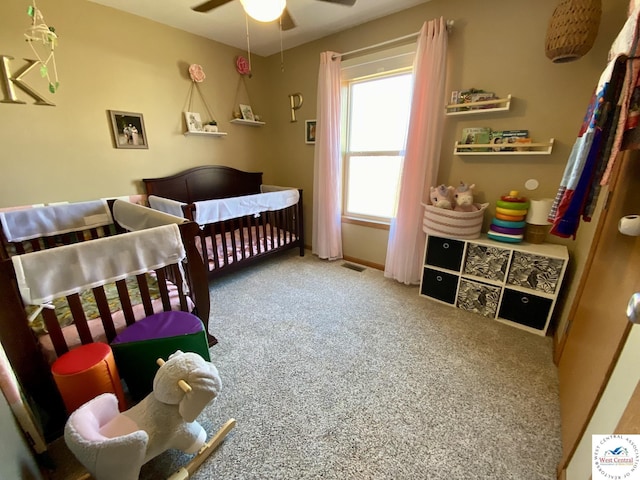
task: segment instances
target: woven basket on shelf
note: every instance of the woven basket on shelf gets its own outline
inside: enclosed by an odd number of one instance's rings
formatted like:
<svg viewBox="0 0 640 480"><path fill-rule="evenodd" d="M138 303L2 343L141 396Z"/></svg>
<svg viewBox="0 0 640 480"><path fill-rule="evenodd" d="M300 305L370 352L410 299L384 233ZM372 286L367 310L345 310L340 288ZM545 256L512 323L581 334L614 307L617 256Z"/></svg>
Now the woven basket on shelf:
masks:
<svg viewBox="0 0 640 480"><path fill-rule="evenodd" d="M560 4L556 7L549 23L545 43L546 56L556 63L563 63L575 60L581 57L591 49L597 36L602 10L600 0L561 0Z"/></svg>

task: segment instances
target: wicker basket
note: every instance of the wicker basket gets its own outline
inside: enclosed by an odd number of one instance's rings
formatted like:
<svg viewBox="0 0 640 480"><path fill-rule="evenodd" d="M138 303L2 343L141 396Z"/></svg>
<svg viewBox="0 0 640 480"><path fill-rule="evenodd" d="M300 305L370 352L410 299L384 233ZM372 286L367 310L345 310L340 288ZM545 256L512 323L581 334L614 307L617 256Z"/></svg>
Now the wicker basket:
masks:
<svg viewBox="0 0 640 480"><path fill-rule="evenodd" d="M483 223L484 212L490 203L475 204L479 209L472 212L466 212L444 209L422 203L424 207L423 230L425 233L441 237L463 239L474 239L480 237Z"/></svg>
<svg viewBox="0 0 640 480"><path fill-rule="evenodd" d="M546 56L556 63L564 63L578 59L588 52L594 44L598 31L602 9L600 0L562 0L556 8L549 23L545 44Z"/></svg>

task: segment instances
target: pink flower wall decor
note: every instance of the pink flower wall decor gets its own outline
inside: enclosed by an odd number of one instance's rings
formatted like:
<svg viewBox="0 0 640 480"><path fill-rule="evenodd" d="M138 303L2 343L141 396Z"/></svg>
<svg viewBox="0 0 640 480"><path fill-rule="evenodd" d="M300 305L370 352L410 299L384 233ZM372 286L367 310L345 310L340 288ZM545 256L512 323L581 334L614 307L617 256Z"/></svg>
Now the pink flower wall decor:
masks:
<svg viewBox="0 0 640 480"><path fill-rule="evenodd" d="M238 56L236 59L236 68L239 74L244 75L250 75L250 67L249 63L246 58L242 56Z"/></svg>
<svg viewBox="0 0 640 480"><path fill-rule="evenodd" d="M201 65L195 64L193 64L189 66L189 73L192 80L199 83L203 81L206 77Z"/></svg>

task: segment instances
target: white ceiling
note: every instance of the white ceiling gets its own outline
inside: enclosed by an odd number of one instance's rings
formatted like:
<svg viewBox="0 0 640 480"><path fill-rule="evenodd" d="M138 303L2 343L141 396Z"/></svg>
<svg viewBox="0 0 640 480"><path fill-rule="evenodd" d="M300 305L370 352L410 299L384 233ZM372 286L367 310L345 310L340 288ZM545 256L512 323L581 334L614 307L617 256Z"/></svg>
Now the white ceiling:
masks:
<svg viewBox="0 0 640 480"><path fill-rule="evenodd" d="M205 37L228 45L247 50L247 41L245 15L239 0L233 0L228 3L206 13L197 13L190 8L205 2L205 0L88 0L93 2L120 10ZM282 42L284 50L297 46L352 27L429 1L430 0L359 0L351 7L314 0L287 0L287 9L297 25L294 29L282 32ZM259 23L249 17L249 35L251 52L263 56L267 56L280 51L279 22Z"/></svg>

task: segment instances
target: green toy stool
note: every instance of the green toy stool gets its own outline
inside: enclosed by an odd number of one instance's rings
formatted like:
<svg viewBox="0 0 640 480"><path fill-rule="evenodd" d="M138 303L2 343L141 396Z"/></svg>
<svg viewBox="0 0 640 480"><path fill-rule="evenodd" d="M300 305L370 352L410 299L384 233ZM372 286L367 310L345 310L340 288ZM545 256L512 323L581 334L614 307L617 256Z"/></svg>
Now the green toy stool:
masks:
<svg viewBox="0 0 640 480"><path fill-rule="evenodd" d="M197 353L203 357L206 361L210 361L207 338L202 321L196 316L190 313L181 311L169 311L152 315L143 319L128 327L113 339L111 346L120 377L125 381L132 398L136 401L140 401L153 390L153 380L158 369L157 358L167 358L177 350Z"/></svg>

